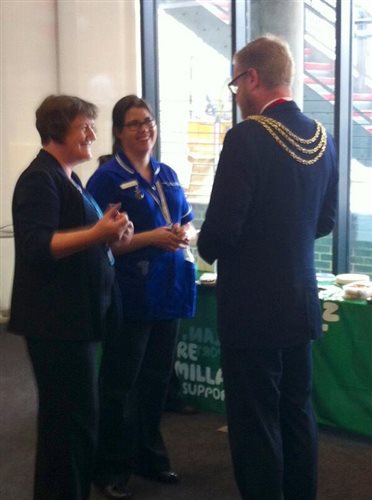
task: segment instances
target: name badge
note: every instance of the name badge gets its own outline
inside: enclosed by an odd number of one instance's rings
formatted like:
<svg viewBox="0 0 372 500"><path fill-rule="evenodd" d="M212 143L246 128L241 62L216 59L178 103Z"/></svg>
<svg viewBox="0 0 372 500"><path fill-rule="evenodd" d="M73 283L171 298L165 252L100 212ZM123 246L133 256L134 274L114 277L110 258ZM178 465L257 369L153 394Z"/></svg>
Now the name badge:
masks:
<svg viewBox="0 0 372 500"><path fill-rule="evenodd" d="M121 184L120 187L122 190L127 189L133 187L138 187L138 182L137 180L133 180Z"/></svg>

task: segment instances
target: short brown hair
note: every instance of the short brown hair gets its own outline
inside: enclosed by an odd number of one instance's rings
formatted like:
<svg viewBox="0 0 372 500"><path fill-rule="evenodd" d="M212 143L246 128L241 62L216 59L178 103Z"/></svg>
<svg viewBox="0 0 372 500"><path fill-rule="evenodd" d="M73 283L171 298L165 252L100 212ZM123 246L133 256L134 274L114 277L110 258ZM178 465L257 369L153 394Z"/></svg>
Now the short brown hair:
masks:
<svg viewBox="0 0 372 500"><path fill-rule="evenodd" d="M36 111L36 127L40 135L42 144L46 145L52 140L58 143L62 144L72 121L79 115L83 115L94 120L97 115L97 107L91 103L74 96L62 95L50 95L42 102Z"/></svg>
<svg viewBox="0 0 372 500"><path fill-rule="evenodd" d="M234 55L235 62L239 64L243 69L254 68L259 75L264 86L269 89L272 89L279 86L291 86L294 72L294 61L287 42L273 35L268 35L259 38L249 43Z"/></svg>

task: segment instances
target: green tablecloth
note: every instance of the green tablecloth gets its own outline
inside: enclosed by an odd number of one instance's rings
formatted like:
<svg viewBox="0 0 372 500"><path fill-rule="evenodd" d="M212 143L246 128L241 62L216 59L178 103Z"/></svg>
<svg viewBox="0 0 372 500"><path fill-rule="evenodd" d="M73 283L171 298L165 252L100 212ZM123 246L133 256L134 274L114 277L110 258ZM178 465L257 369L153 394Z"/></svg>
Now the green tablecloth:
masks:
<svg viewBox="0 0 372 500"><path fill-rule="evenodd" d="M186 400L201 409L220 413L224 413L224 392L220 362L220 346L217 333L216 306L215 290L211 288L200 286L198 292L197 313L194 319L181 321L177 350L176 371L182 382L182 389Z"/></svg>
<svg viewBox="0 0 372 500"><path fill-rule="evenodd" d="M323 301L322 305L323 309L323 328L326 334L314 344L313 349L314 368L313 401L318 420L321 423L372 436L372 306L361 303Z"/></svg>
<svg viewBox="0 0 372 500"><path fill-rule="evenodd" d="M372 436L372 307L363 303L323 301L321 305L323 309L323 328L325 335L313 344L314 368L313 401L318 421L320 423ZM217 334L215 289L201 286L198 289L197 315L194 319L181 321L180 333L177 352L176 371L181 380L183 393L186 401L204 410L220 413L224 413L224 390L219 358L220 350Z"/></svg>

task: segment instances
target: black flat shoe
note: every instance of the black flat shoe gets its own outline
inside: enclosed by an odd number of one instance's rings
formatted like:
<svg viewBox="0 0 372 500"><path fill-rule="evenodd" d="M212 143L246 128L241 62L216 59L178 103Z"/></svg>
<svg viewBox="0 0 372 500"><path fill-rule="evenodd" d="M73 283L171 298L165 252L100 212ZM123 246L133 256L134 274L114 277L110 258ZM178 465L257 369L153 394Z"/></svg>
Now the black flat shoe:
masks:
<svg viewBox="0 0 372 500"><path fill-rule="evenodd" d="M179 477L177 473L171 470L166 470L168 471L161 471L157 473L156 473L154 478L160 482L171 484L173 484L179 482Z"/></svg>
<svg viewBox="0 0 372 500"><path fill-rule="evenodd" d="M132 498L133 494L129 489L125 483L120 481L116 481L109 484L104 485L98 484L95 485L98 490L107 498L111 499L115 499L128 500Z"/></svg>
<svg viewBox="0 0 372 500"><path fill-rule="evenodd" d="M143 471L139 470L141 471L137 471L137 474L148 479L168 484L174 484L179 482L179 477L177 473L171 470L153 471L147 472L149 471Z"/></svg>

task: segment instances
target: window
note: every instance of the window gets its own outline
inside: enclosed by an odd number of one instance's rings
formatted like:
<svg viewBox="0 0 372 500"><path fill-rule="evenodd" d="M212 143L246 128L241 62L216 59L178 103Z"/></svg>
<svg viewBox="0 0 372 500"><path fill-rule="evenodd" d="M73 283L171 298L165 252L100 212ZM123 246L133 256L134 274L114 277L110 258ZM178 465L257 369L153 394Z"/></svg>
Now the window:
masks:
<svg viewBox="0 0 372 500"><path fill-rule="evenodd" d="M318 1L305 0L304 5L304 34L303 87L304 102L303 109L306 114L321 122L332 135L334 130L335 80L336 38L336 0ZM318 272L331 272L333 268L332 255L332 234L317 240L315 244L315 264Z"/></svg>
<svg viewBox="0 0 372 500"><path fill-rule="evenodd" d="M196 227L203 221L206 206L208 202L216 168L225 133L232 124L232 98L227 86L231 73L231 1L210 2L157 0L155 18L157 36L156 43L158 86L157 98L158 118L160 134L160 156L163 162L175 169L192 205L196 216Z"/></svg>
<svg viewBox="0 0 372 500"><path fill-rule="evenodd" d="M350 174L350 271L371 274L372 262L372 131L372 3L368 0L355 0L353 4L352 51L353 62L352 85L352 142Z"/></svg>
<svg viewBox="0 0 372 500"><path fill-rule="evenodd" d="M261 0L230 1L168 0L157 0L152 14L152 33L145 32L144 42L151 40L153 44L145 43L145 58L150 46L154 49L152 73L156 75L157 92L153 94L159 118L160 132L160 158L176 170L196 212L196 226L200 225L204 217L224 135L235 120L233 104L226 85L231 75L231 59L233 50L238 49L250 40L270 32L287 39L291 47L297 68L294 89L295 100L306 114L322 122L337 141L342 163L339 219L334 234L316 241L315 258L317 271L340 273L350 271L368 273L372 278L372 203L370 194L372 189L372 8L370 0L351 0L351 3L334 0L305 0L301 2L266 2L263 10ZM142 1L143 17L149 18L148 2ZM341 48L349 42L349 30L353 31L350 52ZM149 81L150 71L146 64L144 95Z"/></svg>

